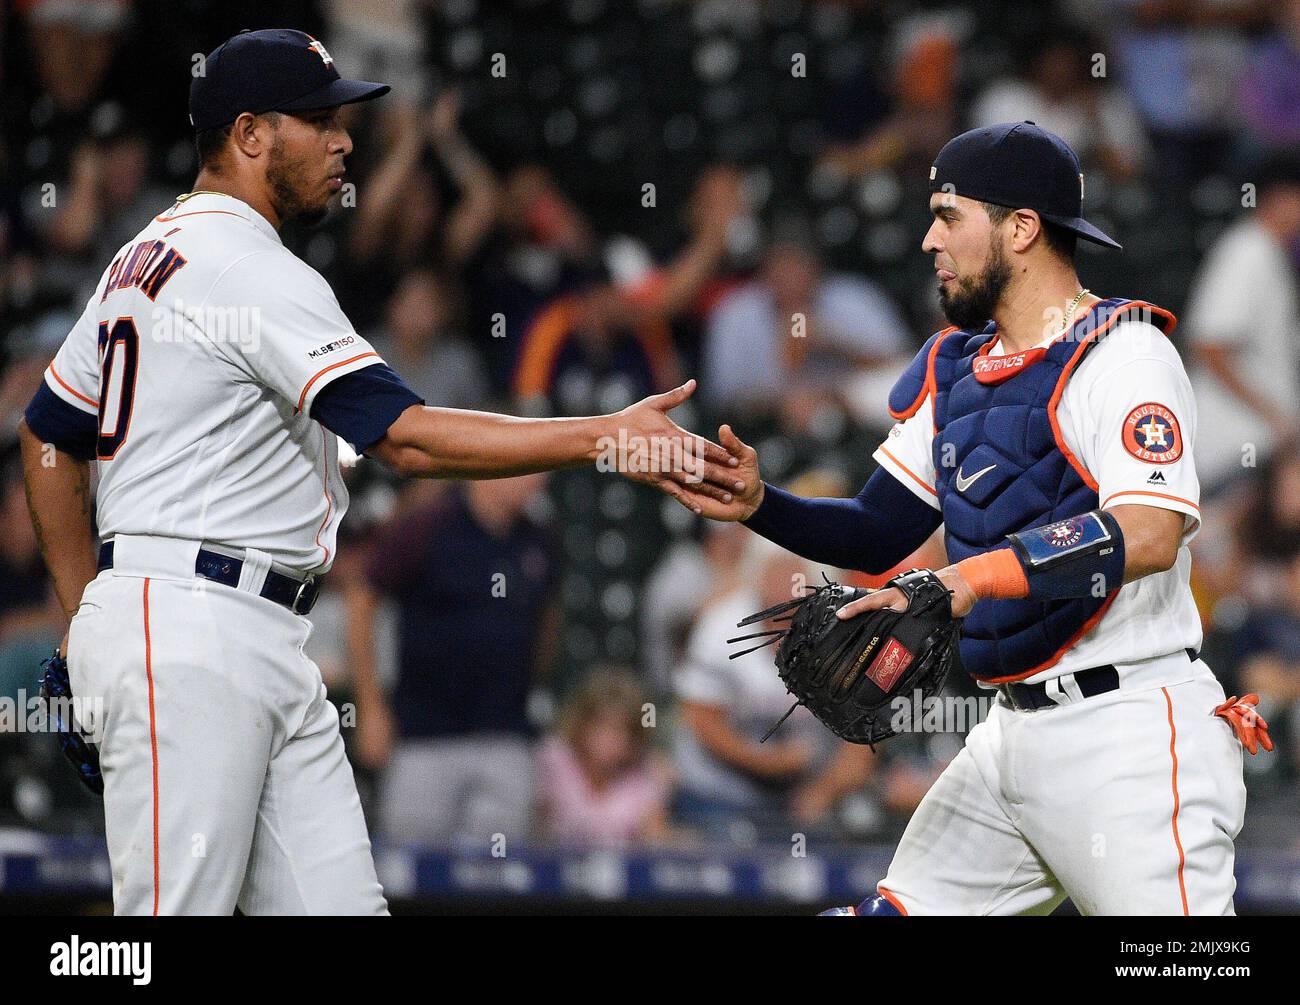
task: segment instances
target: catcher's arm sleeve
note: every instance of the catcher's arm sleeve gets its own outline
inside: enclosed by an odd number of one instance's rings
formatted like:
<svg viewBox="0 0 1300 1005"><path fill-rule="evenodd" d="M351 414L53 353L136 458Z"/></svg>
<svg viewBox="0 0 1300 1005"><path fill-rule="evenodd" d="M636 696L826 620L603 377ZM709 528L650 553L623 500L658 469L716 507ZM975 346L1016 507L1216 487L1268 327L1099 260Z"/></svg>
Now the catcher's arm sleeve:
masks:
<svg viewBox="0 0 1300 1005"><path fill-rule="evenodd" d="M766 484L762 504L744 523L752 530L784 548L810 560L832 566L878 574L891 569L924 543L941 522L941 514L915 495L884 469L876 470L859 493L851 499L799 497Z"/></svg>

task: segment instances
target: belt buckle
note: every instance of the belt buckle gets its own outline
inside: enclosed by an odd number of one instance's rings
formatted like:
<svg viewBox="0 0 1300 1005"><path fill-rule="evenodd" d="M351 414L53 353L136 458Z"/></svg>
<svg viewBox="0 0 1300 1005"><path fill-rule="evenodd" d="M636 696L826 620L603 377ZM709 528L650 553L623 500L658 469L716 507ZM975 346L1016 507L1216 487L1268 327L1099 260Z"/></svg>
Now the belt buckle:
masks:
<svg viewBox="0 0 1300 1005"><path fill-rule="evenodd" d="M300 615L307 615L313 607L318 595L318 584L315 576L309 576L300 583L290 608L293 613Z"/></svg>

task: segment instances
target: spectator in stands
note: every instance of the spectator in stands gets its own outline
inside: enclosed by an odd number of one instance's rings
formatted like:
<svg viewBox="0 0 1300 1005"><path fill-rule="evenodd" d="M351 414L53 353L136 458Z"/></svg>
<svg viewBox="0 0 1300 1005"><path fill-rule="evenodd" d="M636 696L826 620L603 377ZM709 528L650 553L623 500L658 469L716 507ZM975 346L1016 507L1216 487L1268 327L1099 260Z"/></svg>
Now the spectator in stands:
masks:
<svg viewBox="0 0 1300 1005"><path fill-rule="evenodd" d="M0 375L0 446L7 446L17 441L17 428L25 407L24 399L29 401L34 387L38 386L47 367L75 322L84 304L75 308L49 290L43 299L49 305L43 309L33 303L27 323L10 325L7 332L8 361Z"/></svg>
<svg viewBox="0 0 1300 1005"><path fill-rule="evenodd" d="M1282 588L1266 602L1253 606L1234 636L1234 694L1254 692L1260 696L1259 712L1268 721L1281 753L1266 765L1252 765L1254 777L1266 771L1276 777L1300 775L1300 754L1292 739L1300 734L1300 549L1292 551L1283 568Z"/></svg>
<svg viewBox="0 0 1300 1005"><path fill-rule="evenodd" d="M670 330L664 321L647 316L624 298L611 282L598 280L576 292L556 299L539 312L525 330L513 379L513 395L532 413L578 414L599 404L602 409L619 409L640 397L680 383L681 376Z"/></svg>
<svg viewBox="0 0 1300 1005"><path fill-rule="evenodd" d="M853 142L831 144L820 162L838 173L855 177L888 167L905 176L927 169L935 153L958 131L956 91L961 43L966 31L963 17L949 17L906 20L897 32L890 96L890 114ZM872 85L863 78L870 98Z"/></svg>
<svg viewBox="0 0 1300 1005"><path fill-rule="evenodd" d="M58 254L86 255L99 235L100 204L107 168L95 137L123 115L121 104L108 90L111 72L120 52L129 9L124 3L69 3L58 0L39 0L26 6L17 37L26 45L12 65L5 64L6 126L12 129L15 169L21 173L24 226ZM82 278L62 275L69 262L47 257L42 263L42 280L56 283L70 293ZM80 296L82 303L89 294L88 288Z"/></svg>
<svg viewBox="0 0 1300 1005"><path fill-rule="evenodd" d="M1242 102L1246 125L1252 140L1266 150L1276 151L1300 147L1300 0L1281 0L1272 9L1275 25L1274 30L1258 41L1251 53L1242 88Z"/></svg>
<svg viewBox="0 0 1300 1005"><path fill-rule="evenodd" d="M746 571L734 588L701 612L675 683L683 721L675 737L675 760L680 782L676 811L683 822L714 834L744 841L755 834L788 837L791 824L805 828L828 825L832 810L842 797L862 786L871 772L870 749L836 740L806 709L798 708L766 744L758 741L791 706L790 697L773 668L771 648L759 649L731 661L726 640L740 634L734 626L746 616L790 598L815 575L805 562L756 537L747 542ZM735 643L731 652L745 648Z"/></svg>
<svg viewBox="0 0 1300 1005"><path fill-rule="evenodd" d="M15 451L0 466L0 524L6 529L0 536L0 695L16 699L19 689L33 694L38 663L58 645L65 629L63 616L52 590L27 509L22 478Z"/></svg>
<svg viewBox="0 0 1300 1005"><path fill-rule="evenodd" d="M1300 234L1300 158L1295 153L1274 157L1255 177L1258 204L1222 235L1208 253L1193 284L1183 322L1194 349L1197 366L1192 375L1198 410L1195 446L1198 473L1204 487L1211 489L1263 459L1278 444L1293 444L1300 431L1300 341L1295 336L1295 320L1300 309L1300 292L1292 253Z"/></svg>
<svg viewBox="0 0 1300 1005"><path fill-rule="evenodd" d="M1118 177L1129 177L1141 171L1150 150L1140 116L1124 92L1110 84L1107 77L1093 74L1096 54L1105 55L1100 41L1080 32L1055 29L1025 46L1031 55L1024 78L1007 78L994 81L978 96L970 113L970 126L977 127L1028 119L1063 138L1076 152L1085 166L1096 166Z"/></svg>
<svg viewBox="0 0 1300 1005"><path fill-rule="evenodd" d="M703 171L688 201L686 217L691 239L665 265L657 267L640 243L626 235L592 246L599 256L585 278L575 278L568 293L543 306L526 326L514 366L512 389L515 396L535 409L543 400L550 409L568 414L591 407L615 408L680 381L679 359L669 324L675 317L691 310L715 276L726 250L728 227L743 210L739 173L729 167L715 166Z"/></svg>
<svg viewBox="0 0 1300 1005"><path fill-rule="evenodd" d="M662 840L668 835L668 806L671 789L671 767L650 744L658 714L630 670L597 670L588 675L562 709L558 730L543 741L538 755L543 833L558 843L613 845Z"/></svg>
<svg viewBox="0 0 1300 1005"><path fill-rule="evenodd" d="M464 266L470 309L470 328L486 356L495 393L510 393L517 352L534 317L544 305L582 286L589 287L600 278L598 241L590 223L543 165L525 164L508 173L501 187L498 211L492 228Z"/></svg>
<svg viewBox="0 0 1300 1005"><path fill-rule="evenodd" d="M51 250L59 255L45 280L52 286L68 291L75 303L83 306L100 280L104 262L108 260L175 196L175 191L150 183L151 151L147 136L136 124L123 120L120 107L112 104L97 114L93 134L78 145L72 155L70 174L53 208L37 217L39 231Z"/></svg>
<svg viewBox="0 0 1300 1005"><path fill-rule="evenodd" d="M1161 192L1173 200L1186 190L1185 186L1221 166L1231 145L1230 132L1239 113L1237 105L1238 84L1248 53L1243 29L1262 25L1268 5L1257 0L1105 0L1098 21L1111 27L1112 49L1111 66L1142 116L1153 141Z"/></svg>
<svg viewBox="0 0 1300 1005"><path fill-rule="evenodd" d="M63 0L37 0L24 5L29 67L39 86L39 91L33 102L40 118L47 120L73 119L85 114L102 95L104 84L122 40L122 31L130 15L129 4L117 2L67 2Z"/></svg>
<svg viewBox="0 0 1300 1005"><path fill-rule="evenodd" d="M460 270L479 250L497 220L499 192L494 173L459 130L459 94L451 89L442 91L427 110L410 103L396 105L384 131L393 138L381 161L374 167L356 194L355 214L348 232L346 256L355 297L383 299L393 290L402 272L413 267L435 264L442 269ZM439 182L448 178L458 198L447 206Z"/></svg>
<svg viewBox="0 0 1300 1005"><path fill-rule="evenodd" d="M750 533L738 522L728 523L701 520L700 541L686 539L675 542L665 550L642 586L640 613L640 659L644 678L656 691L671 692L673 670L680 664L691 629L700 611L712 598L736 589L742 555Z"/></svg>
<svg viewBox="0 0 1300 1005"><path fill-rule="evenodd" d="M369 559L368 582L351 591L350 642L357 706L356 756L367 768L381 769L378 833L397 840L440 842L462 839L486 844L497 833L518 841L529 836L534 795L532 733L527 711L528 696L552 660L556 641L553 600L556 551L549 532L528 514L528 505L545 483L543 475L464 483L397 517L379 532ZM381 684L374 665L376 608L383 597L397 606L399 639L397 677L389 695Z"/></svg>
<svg viewBox="0 0 1300 1005"><path fill-rule="evenodd" d="M1279 571L1300 553L1300 452L1294 443L1272 455L1258 470L1236 524L1238 539L1250 561L1259 569ZM1261 596L1274 595L1285 588L1284 582L1276 581Z"/></svg>
<svg viewBox="0 0 1300 1005"><path fill-rule="evenodd" d="M401 81L404 87L416 90L427 73L426 36L421 20L421 7L403 0L369 0L361 4L353 0L327 0L323 3L329 22L329 49L336 61L359 79Z"/></svg>
<svg viewBox="0 0 1300 1005"><path fill-rule="evenodd" d="M717 410L729 412L790 407L800 393L811 390L822 396L842 388L857 370L880 367L903 368L909 345L905 323L888 295L867 279L824 269L814 245L804 236L780 236L769 249L759 275L724 298L712 312L704 347L701 391Z"/></svg>
<svg viewBox="0 0 1300 1005"><path fill-rule="evenodd" d="M488 396L487 378L481 359L471 346L448 332L453 307L451 286L430 268L415 268L404 274L386 306L384 327L367 338L388 364L400 373L411 388L433 406L461 408L478 408L484 405Z"/></svg>

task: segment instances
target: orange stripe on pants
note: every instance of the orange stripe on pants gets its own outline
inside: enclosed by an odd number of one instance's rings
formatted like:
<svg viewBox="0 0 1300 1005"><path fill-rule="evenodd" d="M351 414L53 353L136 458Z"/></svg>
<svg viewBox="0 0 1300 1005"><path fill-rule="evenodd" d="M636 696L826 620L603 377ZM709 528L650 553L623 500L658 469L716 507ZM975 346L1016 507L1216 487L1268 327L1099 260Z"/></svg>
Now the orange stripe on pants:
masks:
<svg viewBox="0 0 1300 1005"><path fill-rule="evenodd" d="M1167 688L1161 688L1166 700L1171 737L1170 744L1170 752L1172 763L1172 788L1174 800L1174 807L1172 817L1172 828L1174 840L1178 853L1178 878L1183 916L1189 916L1189 910L1184 876L1185 856L1178 829L1178 817L1180 802L1177 779L1178 769L1178 761L1176 751L1176 730L1173 717L1172 702Z"/></svg>
<svg viewBox="0 0 1300 1005"><path fill-rule="evenodd" d="M157 916L159 912L160 878L159 803L158 758L156 727L154 685L152 672L150 627L149 622L149 597L150 579L145 577L143 588L143 608L146 674L148 683L148 698L152 763L153 797L153 854L154 884L153 915Z"/></svg>

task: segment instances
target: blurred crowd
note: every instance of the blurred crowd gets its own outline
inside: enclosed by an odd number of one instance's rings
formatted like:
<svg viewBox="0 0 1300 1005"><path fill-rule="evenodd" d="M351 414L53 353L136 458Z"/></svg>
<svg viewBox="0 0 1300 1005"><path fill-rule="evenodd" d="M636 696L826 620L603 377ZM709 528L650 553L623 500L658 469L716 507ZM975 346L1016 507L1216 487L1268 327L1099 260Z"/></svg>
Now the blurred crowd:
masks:
<svg viewBox="0 0 1300 1005"><path fill-rule="evenodd" d="M1194 542L1194 586L1207 631L1203 653L1230 694L1257 691L1279 750L1246 761L1253 801L1244 841L1292 846L1300 761L1300 344L1292 329L1300 308L1300 0L1074 0L982 3L611 0L327 0L291 3L9 0L0 28L0 697L32 693L37 664L64 632L25 510L15 427L43 372L117 248L194 181L196 162L184 106L194 59L243 27L295 26L320 37L346 75L393 83L389 98L345 109L355 145L341 206L317 229L285 228L285 243L326 276L354 325L429 403L539 415L607 412L694 375L701 387L678 420L707 434L725 419L758 448L765 478L809 495L852 495L872 471L871 452L889 429L883 401L894 378L941 320L929 257L923 255L929 161L947 139L969 126L1028 118L1068 139L1084 160L1087 215L1126 245L1123 254L1080 249L1080 276L1095 291L1150 300L1180 315L1174 338L1197 387L1203 524ZM962 740L960 733L913 734L872 750L840 743L798 710L767 743L757 741L789 706L766 649L730 661L735 622L827 574L732 525L704 525L662 496L595 470L466 484L403 484L365 458L347 471L353 499L308 645L337 701L376 835L393 841L480 842L495 833L577 845L706 840L745 845L807 833L842 841L891 839ZM0 822L54 830L95 829L98 815L46 738L0 732ZM938 538L907 564L944 563Z"/></svg>

